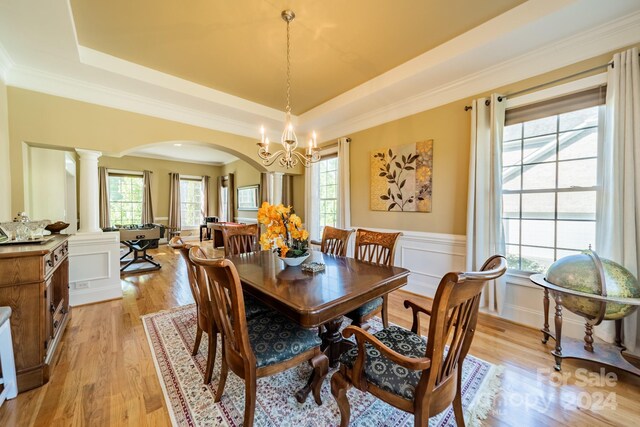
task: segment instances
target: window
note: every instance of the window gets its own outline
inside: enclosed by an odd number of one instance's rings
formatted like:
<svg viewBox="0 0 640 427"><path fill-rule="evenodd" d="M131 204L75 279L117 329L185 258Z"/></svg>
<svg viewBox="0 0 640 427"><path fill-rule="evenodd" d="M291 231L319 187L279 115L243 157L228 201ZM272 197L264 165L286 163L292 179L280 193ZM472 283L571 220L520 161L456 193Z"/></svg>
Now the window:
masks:
<svg viewBox="0 0 640 427"><path fill-rule="evenodd" d="M508 115L503 135L503 217L508 265L510 269L531 272L542 272L557 259L596 246L596 201L598 189L598 126L603 107L596 105L571 111L548 114L542 117L510 124Z"/></svg>
<svg viewBox="0 0 640 427"><path fill-rule="evenodd" d="M317 236L322 236L323 231L325 226L337 227L338 187L338 161L337 157L330 157L322 160L318 163L317 170L318 175L317 179L319 194L319 211L317 229Z"/></svg>
<svg viewBox="0 0 640 427"><path fill-rule="evenodd" d="M203 198L202 181L197 179L180 179L180 186L181 212L181 229L195 228L199 226L203 221L201 209Z"/></svg>
<svg viewBox="0 0 640 427"><path fill-rule="evenodd" d="M142 176L114 174L109 174L109 199L110 223L116 226L134 224L140 224L142 220L143 180Z"/></svg>

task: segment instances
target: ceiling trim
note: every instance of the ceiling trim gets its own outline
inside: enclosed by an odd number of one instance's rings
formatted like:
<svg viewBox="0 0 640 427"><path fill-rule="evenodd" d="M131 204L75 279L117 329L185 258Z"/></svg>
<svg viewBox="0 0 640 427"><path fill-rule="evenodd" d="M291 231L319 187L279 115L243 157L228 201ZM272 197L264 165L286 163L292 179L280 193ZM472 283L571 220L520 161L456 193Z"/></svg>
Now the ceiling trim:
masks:
<svg viewBox="0 0 640 427"><path fill-rule="evenodd" d="M234 162L239 159L235 159L228 162L212 162L189 160L184 159L166 156L156 154L135 152L135 151L127 154L121 157L131 156L129 157L137 157L154 159L161 160L184 163L197 164L201 164L211 166L223 166Z"/></svg>
<svg viewBox="0 0 640 427"><path fill-rule="evenodd" d="M131 62L83 46L77 45L79 57L81 63L95 67L149 84L165 88L170 90L229 108L233 108L273 120L282 120L284 112L279 110L202 85Z"/></svg>
<svg viewBox="0 0 640 427"><path fill-rule="evenodd" d="M243 136L257 138L258 128L250 123L203 111L186 107L179 104L161 101L150 97L142 96L112 88L25 66L16 65L11 67L6 80L7 85L48 94L141 114L200 127L221 131Z"/></svg>
<svg viewBox="0 0 640 427"><path fill-rule="evenodd" d="M621 48L640 42L640 11L625 17L545 46L444 85L421 92L413 96L355 116L345 121L344 114L337 112L329 112L319 117L310 117L315 110L299 115L299 123L303 126L315 126L321 130L323 141L333 139L435 108L442 105L472 96L551 71ZM319 126L317 122L322 122L324 126Z"/></svg>

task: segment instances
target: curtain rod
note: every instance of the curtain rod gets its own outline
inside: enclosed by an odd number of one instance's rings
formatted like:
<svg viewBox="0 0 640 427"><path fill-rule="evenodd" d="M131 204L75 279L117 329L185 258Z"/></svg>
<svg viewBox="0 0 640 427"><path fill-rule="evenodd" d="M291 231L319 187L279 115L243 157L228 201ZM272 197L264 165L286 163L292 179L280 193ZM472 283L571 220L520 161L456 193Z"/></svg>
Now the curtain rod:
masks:
<svg viewBox="0 0 640 427"><path fill-rule="evenodd" d="M497 98L500 103L505 99L538 89L576 77L585 74L602 69L608 68L610 65L613 69L614 63L609 61L608 63L604 64L585 70L563 77L547 82L527 88L505 95L500 96ZM465 106L464 109L466 111L470 110L474 107L470 106ZM488 99L485 103L487 105L491 104Z"/></svg>

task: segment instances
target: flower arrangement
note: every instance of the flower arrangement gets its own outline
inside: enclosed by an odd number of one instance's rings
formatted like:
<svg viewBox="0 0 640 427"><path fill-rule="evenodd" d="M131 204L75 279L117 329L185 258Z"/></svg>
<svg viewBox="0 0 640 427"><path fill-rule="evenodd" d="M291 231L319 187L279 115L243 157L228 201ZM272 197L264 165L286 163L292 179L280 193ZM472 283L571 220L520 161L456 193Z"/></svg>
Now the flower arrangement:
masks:
<svg viewBox="0 0 640 427"><path fill-rule="evenodd" d="M286 207L282 204L274 205L264 202L258 211L258 222L266 226L266 231L260 237L260 243L263 250L268 250L273 248L281 258L297 258L307 255L309 234L302 226L301 218L296 215L291 207Z"/></svg>

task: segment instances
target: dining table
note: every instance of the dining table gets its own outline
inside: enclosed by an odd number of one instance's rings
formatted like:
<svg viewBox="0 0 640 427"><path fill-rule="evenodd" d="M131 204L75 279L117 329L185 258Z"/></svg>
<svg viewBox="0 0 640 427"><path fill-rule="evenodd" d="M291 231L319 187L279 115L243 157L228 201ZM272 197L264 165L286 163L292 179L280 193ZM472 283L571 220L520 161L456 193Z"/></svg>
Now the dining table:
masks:
<svg viewBox="0 0 640 427"><path fill-rule="evenodd" d="M259 251L226 257L235 264L244 291L306 328L320 327L321 350L327 355L331 368L338 365L340 355L354 345L352 341L344 339L340 331L344 315L358 308L367 302L385 295L407 284L410 271L400 267L379 265L357 260L353 258L330 255L313 250L305 263L324 263L324 270L317 272L307 272L299 266L286 266L275 253L268 251Z"/></svg>

